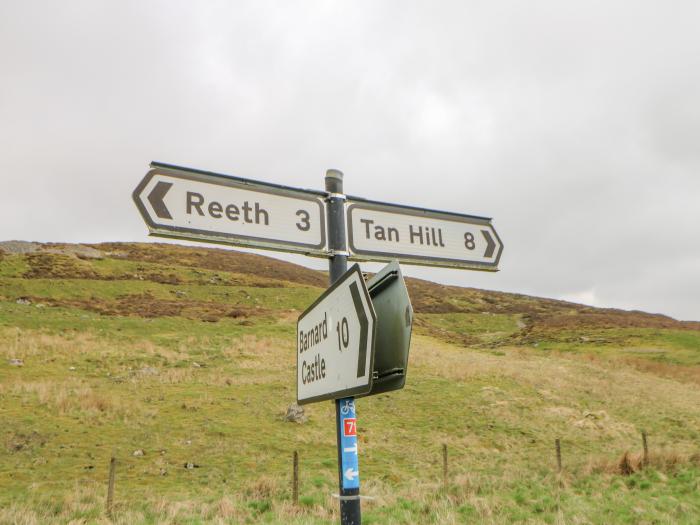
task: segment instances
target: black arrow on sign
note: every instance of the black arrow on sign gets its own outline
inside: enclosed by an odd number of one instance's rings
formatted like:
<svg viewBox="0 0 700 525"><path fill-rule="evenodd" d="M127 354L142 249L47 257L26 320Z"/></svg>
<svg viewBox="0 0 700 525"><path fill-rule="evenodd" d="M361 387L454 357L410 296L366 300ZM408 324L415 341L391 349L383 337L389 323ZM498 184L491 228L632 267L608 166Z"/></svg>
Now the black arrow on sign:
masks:
<svg viewBox="0 0 700 525"><path fill-rule="evenodd" d="M165 196L172 186L174 184L166 182L159 181L147 197L158 218L165 219L173 219L163 200Z"/></svg>
<svg viewBox="0 0 700 525"><path fill-rule="evenodd" d="M487 247L484 253L484 257L488 258L492 257L496 246L496 243L488 230L481 230L482 233L487 243Z"/></svg>
<svg viewBox="0 0 700 525"><path fill-rule="evenodd" d="M365 365L367 350L368 334L369 322L362 303L358 286L356 282L352 282L350 285L350 291L357 314L360 325L360 342L358 358L357 377L359 378L365 376Z"/></svg>

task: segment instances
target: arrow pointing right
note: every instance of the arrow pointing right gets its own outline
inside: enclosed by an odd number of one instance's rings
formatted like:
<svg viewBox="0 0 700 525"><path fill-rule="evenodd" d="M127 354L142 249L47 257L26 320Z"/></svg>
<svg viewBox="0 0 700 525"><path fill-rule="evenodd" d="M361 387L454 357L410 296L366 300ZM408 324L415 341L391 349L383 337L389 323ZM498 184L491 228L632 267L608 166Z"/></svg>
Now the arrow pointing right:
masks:
<svg viewBox="0 0 700 525"><path fill-rule="evenodd" d="M357 314L360 325L360 336L357 371L357 378L365 376L365 369L367 349L369 322L361 299L359 290L356 282L352 282L350 285L350 290L355 309Z"/></svg>
<svg viewBox="0 0 700 525"><path fill-rule="evenodd" d="M496 247L496 243L488 230L481 230L482 233L487 243L487 247L484 253L484 258L491 258Z"/></svg>
<svg viewBox="0 0 700 525"><path fill-rule="evenodd" d="M163 200L163 199L172 186L174 184L162 181L159 181L149 194L147 198L156 214L158 218L165 219L172 219L172 217Z"/></svg>

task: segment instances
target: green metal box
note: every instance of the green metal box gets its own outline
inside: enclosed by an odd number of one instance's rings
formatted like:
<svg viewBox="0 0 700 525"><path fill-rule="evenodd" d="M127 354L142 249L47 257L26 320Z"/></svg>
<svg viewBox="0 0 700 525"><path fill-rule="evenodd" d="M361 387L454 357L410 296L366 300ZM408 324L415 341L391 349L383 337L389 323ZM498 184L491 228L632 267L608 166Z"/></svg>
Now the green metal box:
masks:
<svg viewBox="0 0 700 525"><path fill-rule="evenodd" d="M413 311L407 289L400 268L398 261L392 261L366 283L377 317L376 339L372 389L367 395L372 395L400 389L405 386L413 318Z"/></svg>

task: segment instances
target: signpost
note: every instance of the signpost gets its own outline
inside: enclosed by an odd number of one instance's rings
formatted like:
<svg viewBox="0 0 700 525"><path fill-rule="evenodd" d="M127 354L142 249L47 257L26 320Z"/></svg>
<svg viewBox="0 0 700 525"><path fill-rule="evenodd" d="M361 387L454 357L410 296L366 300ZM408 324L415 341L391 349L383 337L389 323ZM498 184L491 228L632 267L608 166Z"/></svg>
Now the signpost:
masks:
<svg viewBox="0 0 700 525"><path fill-rule="evenodd" d="M354 260L395 260L411 264L454 267L490 271L496 270L502 253L503 245L489 219L480 217L367 201L350 200L347 210L347 219L350 251Z"/></svg>
<svg viewBox="0 0 700 525"><path fill-rule="evenodd" d="M338 458L339 492L341 525L361 525L360 493L359 484L359 457L357 451L357 438L356 433L357 421L353 396L335 399L337 452ZM343 173L336 170L327 170L325 180L325 188L328 193L327 215L329 238L329 281L331 285L342 279L347 270L347 249L345 233L344 212L345 196L343 192ZM352 434L346 431L346 419L352 419ZM355 454L343 450L353 448L354 443Z"/></svg>
<svg viewBox="0 0 700 525"><path fill-rule="evenodd" d="M361 521L357 419L354 396L370 395L403 388L406 378L413 312L397 260L405 263L493 271L498 270L503 244L488 218L375 202L343 195L343 174L335 169L326 171L325 192L300 189L160 163L151 163L151 169L133 192L133 198L152 235L284 251L328 258L330 287L299 317L297 327L297 399L300 404L331 399L335 402L341 524L359 525ZM348 256L354 260L393 261L366 283L357 264L347 271Z"/></svg>
<svg viewBox="0 0 700 525"><path fill-rule="evenodd" d="M364 394L371 389L374 354L376 315L364 280L358 265L354 266L335 282L299 317L297 327L297 399L300 404Z"/></svg>
<svg viewBox="0 0 700 525"><path fill-rule="evenodd" d="M152 235L302 253L309 255L326 256L325 210L324 193L297 189L208 172L152 162L152 168L134 191L133 198Z"/></svg>

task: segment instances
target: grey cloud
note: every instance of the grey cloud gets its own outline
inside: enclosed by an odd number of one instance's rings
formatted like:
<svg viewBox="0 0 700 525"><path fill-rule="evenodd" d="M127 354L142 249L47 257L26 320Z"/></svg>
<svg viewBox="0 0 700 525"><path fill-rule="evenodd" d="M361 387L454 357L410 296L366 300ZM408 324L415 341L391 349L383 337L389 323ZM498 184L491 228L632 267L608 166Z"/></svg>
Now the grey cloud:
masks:
<svg viewBox="0 0 700 525"><path fill-rule="evenodd" d="M700 113L699 6L694 2L481 3L471 2L105 2L67 2L10 1L0 4L0 142L2 238L79 241L144 240L144 228L129 195L152 159L298 186L320 188L325 168L336 167L345 171L347 192L369 198L491 216L507 247L498 275L412 267L406 273L445 282L558 297L594 297L596 304L660 311L682 318L698 319L700 192Z"/></svg>

